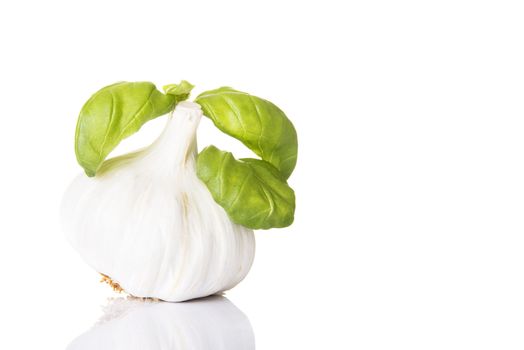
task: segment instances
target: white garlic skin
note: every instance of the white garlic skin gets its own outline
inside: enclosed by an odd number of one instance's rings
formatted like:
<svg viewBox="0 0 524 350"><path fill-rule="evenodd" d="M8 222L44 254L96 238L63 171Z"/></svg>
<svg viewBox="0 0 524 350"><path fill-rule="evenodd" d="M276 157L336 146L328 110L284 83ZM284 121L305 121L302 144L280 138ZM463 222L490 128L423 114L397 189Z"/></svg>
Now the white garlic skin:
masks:
<svg viewBox="0 0 524 350"><path fill-rule="evenodd" d="M140 297L152 297L167 301L182 301L206 296L228 290L240 282L247 274L252 264L255 250L255 241L253 231L232 222L222 207L215 202L209 191L196 175L196 131L202 115L199 104L190 102L182 102L177 105L162 134L153 144L143 150L106 161L95 177L88 177L84 174L79 175L67 190L62 203L62 222L68 240L88 264L99 272L108 276L128 293Z"/></svg>

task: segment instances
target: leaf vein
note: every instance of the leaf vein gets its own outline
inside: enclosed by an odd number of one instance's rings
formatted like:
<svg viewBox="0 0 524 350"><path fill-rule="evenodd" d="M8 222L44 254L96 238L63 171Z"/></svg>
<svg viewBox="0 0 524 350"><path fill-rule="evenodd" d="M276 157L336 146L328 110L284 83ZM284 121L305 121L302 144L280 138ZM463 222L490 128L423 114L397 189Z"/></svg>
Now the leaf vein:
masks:
<svg viewBox="0 0 524 350"><path fill-rule="evenodd" d="M253 105L255 108L256 114L259 121L260 127L260 131L258 137L257 144L261 154L260 156L263 158L264 158L264 151L261 145L261 141L264 129L264 125L263 124L260 116L260 112L258 106L254 101L252 96L250 94L249 96L250 100Z"/></svg>
<svg viewBox="0 0 524 350"><path fill-rule="evenodd" d="M102 154L106 144L108 135L111 128L114 120L115 108L115 100L114 95L110 90L109 92L111 96L111 111L109 121L109 125L105 133L103 141L98 153L99 153L99 158L101 159L103 158Z"/></svg>
<svg viewBox="0 0 524 350"><path fill-rule="evenodd" d="M138 117L142 112L148 103L150 103L152 107L153 106L150 100L150 99L152 95L155 90L155 88L152 88L152 89L143 105L139 108L139 109L131 119L122 130L119 135L118 138L120 140L122 136L128 128Z"/></svg>
<svg viewBox="0 0 524 350"><path fill-rule="evenodd" d="M247 182L248 179L253 175L252 172L246 176L244 180L240 186L238 191L234 199L232 200L230 206L229 204L229 208L232 208L236 203L240 197L240 195Z"/></svg>
<svg viewBox="0 0 524 350"><path fill-rule="evenodd" d="M244 125L241 120L240 115L238 111L231 102L229 98L225 96L222 96L223 99L230 108L235 116L243 131L242 139L243 138L245 138L246 133L246 129Z"/></svg>
<svg viewBox="0 0 524 350"><path fill-rule="evenodd" d="M220 164L217 172L217 176L219 180L219 198L222 199L223 195L223 185L225 176L223 172L224 171L226 156L224 156Z"/></svg>

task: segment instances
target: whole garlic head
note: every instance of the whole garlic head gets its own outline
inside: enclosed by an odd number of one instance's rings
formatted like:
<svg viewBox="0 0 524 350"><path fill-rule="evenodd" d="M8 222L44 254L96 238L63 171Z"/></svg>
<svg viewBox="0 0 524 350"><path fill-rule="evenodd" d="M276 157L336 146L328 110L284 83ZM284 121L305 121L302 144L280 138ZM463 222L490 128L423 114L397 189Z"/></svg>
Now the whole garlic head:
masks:
<svg viewBox="0 0 524 350"><path fill-rule="evenodd" d="M168 301L182 301L214 294L231 288L240 282L247 274L253 261L255 249L254 235L252 230L232 222L222 207L216 203L208 189L196 175L196 131L202 115L200 105L185 101L179 103L168 120L164 131L152 145L140 151L105 161L94 177L79 175L68 188L62 204L62 221L68 240L87 263L100 273L108 276L124 290L133 296L157 298Z"/></svg>

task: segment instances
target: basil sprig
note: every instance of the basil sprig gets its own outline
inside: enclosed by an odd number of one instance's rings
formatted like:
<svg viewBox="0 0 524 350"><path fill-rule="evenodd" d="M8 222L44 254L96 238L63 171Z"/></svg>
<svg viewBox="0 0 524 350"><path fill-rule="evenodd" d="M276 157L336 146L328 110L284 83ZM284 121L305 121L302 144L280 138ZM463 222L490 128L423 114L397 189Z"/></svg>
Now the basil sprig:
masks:
<svg viewBox="0 0 524 350"><path fill-rule="evenodd" d="M203 92L194 101L201 105L204 115L210 118L219 130L239 140L261 158L235 159L231 153L210 146L201 151L197 159L197 175L207 187L216 202L224 208L233 222L254 229L265 229L288 226L294 221L295 203L295 194L287 182L296 165L298 146L296 129L281 109L267 100L227 87ZM165 94L156 89L155 85L149 82L120 82L103 88L97 92L85 103L78 118L75 141L75 151L78 161L88 176L95 176L108 155L121 141L139 130L144 123L172 111L177 103L188 98L193 86L185 80L178 84L164 85Z"/></svg>

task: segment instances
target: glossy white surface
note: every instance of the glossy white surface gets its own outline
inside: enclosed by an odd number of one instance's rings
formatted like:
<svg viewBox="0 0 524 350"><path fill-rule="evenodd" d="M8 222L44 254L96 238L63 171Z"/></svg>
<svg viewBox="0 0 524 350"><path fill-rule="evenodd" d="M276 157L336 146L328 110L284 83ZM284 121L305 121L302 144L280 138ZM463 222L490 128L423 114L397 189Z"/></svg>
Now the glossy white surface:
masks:
<svg viewBox="0 0 524 350"><path fill-rule="evenodd" d="M94 327L71 342L67 348L69 350L90 350L94 349L105 350L131 350L135 349L146 350L176 350L183 349L206 350L255 350L255 340L251 326L246 316L224 297L215 296L199 300L183 303L154 302L140 299L119 298L110 300L104 309L104 314Z"/></svg>
<svg viewBox="0 0 524 350"><path fill-rule="evenodd" d="M284 110L296 126L299 137L299 163L289 182L298 195L295 223L288 229L256 232L257 252L253 267L244 281L225 295L250 319L258 350L325 349L399 349L403 350L524 349L524 180L524 87L523 6L521 1L379 1L285 1L279 0L239 1L109 1L23 0L0 2L0 161L0 349L65 349L70 342L91 327L112 292L66 242L59 225L59 203L67 185L80 170L74 157L73 140L76 118L83 103L101 86L122 80L151 80L159 86L185 79L196 85L194 94L226 84L269 99ZM236 141L219 133L206 118L202 120L198 136L200 149L211 143L240 157L252 155ZM167 122L163 119L153 121L119 147L118 154L150 144Z"/></svg>

